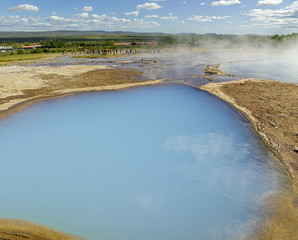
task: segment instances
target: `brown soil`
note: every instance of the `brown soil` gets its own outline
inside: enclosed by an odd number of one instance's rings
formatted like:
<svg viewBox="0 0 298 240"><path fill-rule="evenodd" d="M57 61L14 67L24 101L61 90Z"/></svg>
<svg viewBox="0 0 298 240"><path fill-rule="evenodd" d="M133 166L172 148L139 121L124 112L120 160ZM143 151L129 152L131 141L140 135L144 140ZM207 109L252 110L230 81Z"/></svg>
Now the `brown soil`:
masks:
<svg viewBox="0 0 298 240"><path fill-rule="evenodd" d="M45 226L21 220L7 219L0 219L0 239L5 240L42 240L83 240L83 238L77 237L73 235L63 233Z"/></svg>
<svg viewBox="0 0 298 240"><path fill-rule="evenodd" d="M196 76L191 76L191 78L203 78L209 81L214 81L215 79L215 78L209 75L198 75Z"/></svg>
<svg viewBox="0 0 298 240"><path fill-rule="evenodd" d="M252 79L243 79L243 80L221 83L210 83L199 88L217 96L232 105L251 121L253 127L261 138L276 155L281 159L289 173L292 180L292 184L293 188L291 192L276 194L268 203L268 213L262 224L258 226L257 232L250 239L264 239L288 240L297 239L298 233L298 151L297 153L298 146L298 85L264 80Z"/></svg>
<svg viewBox="0 0 298 240"><path fill-rule="evenodd" d="M225 84L220 88L223 93L231 97L233 97L236 103L248 109L255 118L258 123L255 123L257 130L262 136L266 136L267 143L283 160L291 174L292 177L297 183L298 179L298 105L298 86L293 84L287 84L279 82L271 82L267 81L257 82L252 80L235 84Z"/></svg>
<svg viewBox="0 0 298 240"><path fill-rule="evenodd" d="M221 70L222 66L223 65L220 64L216 65L209 65L205 66L204 73L205 71L205 75L214 75L229 76L233 76L235 75L225 73Z"/></svg>
<svg viewBox="0 0 298 240"><path fill-rule="evenodd" d="M26 73L27 75L20 69L18 67L14 67L13 72L4 80L0 86L0 90L2 90L3 94L0 93L0 118L21 109L34 101L38 101L43 99L56 97L67 94L90 91L113 90L129 87L140 86L161 83L163 80L149 81L143 81L137 80L141 73L141 71L121 69L103 69L89 70L89 66L73 66L70 68L57 68L42 70L35 68L30 74ZM68 70L74 72L79 72L76 74L67 74ZM48 72L54 72L49 74Z"/></svg>
<svg viewBox="0 0 298 240"><path fill-rule="evenodd" d="M55 91L65 89L72 89L88 87L92 87L112 85L127 83L135 83L140 81L136 78L142 73L138 71L127 70L121 69L102 69L100 70L94 70L90 71L74 76L66 76L55 74L40 74L38 77L48 83L44 85L34 89L21 89L23 94L19 95L11 96L3 98L0 97L0 104L2 104L15 99L23 99L30 98L36 96L48 95Z"/></svg>
<svg viewBox="0 0 298 240"><path fill-rule="evenodd" d="M248 239L253 240L293 240L297 239L298 235L298 205L297 207L298 200L298 196L293 193L289 193L281 192L271 196L271 198L267 200L267 212L265 212L261 225L260 223L255 230L255 233Z"/></svg>

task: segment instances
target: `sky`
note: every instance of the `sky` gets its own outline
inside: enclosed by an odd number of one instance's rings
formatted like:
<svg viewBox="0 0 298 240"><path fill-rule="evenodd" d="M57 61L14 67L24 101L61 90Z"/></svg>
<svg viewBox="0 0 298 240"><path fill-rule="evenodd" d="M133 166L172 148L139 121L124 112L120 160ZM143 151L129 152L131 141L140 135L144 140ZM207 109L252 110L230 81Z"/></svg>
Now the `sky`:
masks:
<svg viewBox="0 0 298 240"><path fill-rule="evenodd" d="M266 35L281 34L289 34L294 32L298 32L298 1L288 0L126 0L50 0L12 0L8 1L1 1L0 10L0 31L41 31L64 30L93 30L116 31L153 32L176 33L196 33L203 34L207 33L228 34L262 34Z"/></svg>

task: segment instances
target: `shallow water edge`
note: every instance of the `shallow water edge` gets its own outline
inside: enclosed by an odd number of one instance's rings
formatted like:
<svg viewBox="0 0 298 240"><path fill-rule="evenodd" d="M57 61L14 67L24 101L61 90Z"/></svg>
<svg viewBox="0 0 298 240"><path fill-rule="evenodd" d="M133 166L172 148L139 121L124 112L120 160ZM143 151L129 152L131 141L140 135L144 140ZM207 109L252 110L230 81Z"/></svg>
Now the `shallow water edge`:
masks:
<svg viewBox="0 0 298 240"><path fill-rule="evenodd" d="M48 93L43 95L39 95L27 98L23 98L18 101L15 103L10 105L7 109L1 110L0 111L0 120L10 115L23 110L29 106L35 103L41 102L41 101L54 99L61 98L77 94L88 93L88 92L111 91L122 90L124 89L136 87L141 87L151 85L164 84L162 80L155 80L151 81L147 81L136 83L130 83L122 84L110 85L95 87L78 88L70 89L68 88L51 92Z"/></svg>
<svg viewBox="0 0 298 240"><path fill-rule="evenodd" d="M254 91L265 91L264 87L267 88L272 84L272 89L277 87L273 85L279 85L278 88L282 85L291 89L296 89L296 93L292 90L292 94L297 97L297 85L278 82L271 82L266 80L254 79L241 79L243 80L233 82L208 84L199 88L221 99L236 109L241 114L250 121L252 128L266 145L270 151L274 153L280 160L289 174L288 175L291 180L292 188L290 192L286 192L276 193L271 197L267 203L268 208L267 213L263 220L261 225L257 227L255 234L252 235L250 239L258 240L259 239L295 239L298 235L298 183L297 152L293 151L293 146L284 143L283 140L277 142L273 133L261 126L261 123L259 123L258 116L252 114L253 108L249 108L249 105L245 105L234 97L239 93L237 89L233 90L228 94L222 90L222 86L235 86L235 84L241 85L244 89L246 83L251 84L255 86ZM281 93L278 91L271 91L270 95L279 94ZM293 124L297 123L296 119ZM229 88L230 90L234 88Z"/></svg>

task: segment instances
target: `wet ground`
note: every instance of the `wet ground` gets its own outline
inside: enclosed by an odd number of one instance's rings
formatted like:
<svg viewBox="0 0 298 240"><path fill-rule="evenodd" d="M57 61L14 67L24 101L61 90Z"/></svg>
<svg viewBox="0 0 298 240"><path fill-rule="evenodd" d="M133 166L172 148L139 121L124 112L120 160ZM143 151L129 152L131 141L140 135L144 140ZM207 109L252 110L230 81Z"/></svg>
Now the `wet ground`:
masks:
<svg viewBox="0 0 298 240"><path fill-rule="evenodd" d="M163 53L135 55L121 57L101 58L76 58L79 56L67 55L45 61L34 62L26 65L29 66L52 66L50 67L73 65L106 65L113 68L120 69L122 68L136 70L143 72L144 73L140 76L140 80L146 80L167 79L168 82L175 83L184 83L184 84L196 87L203 85L211 81L216 82L221 82L241 79L236 76L221 76L213 75L212 80L206 79L205 70L204 72L205 67L211 64L220 64L222 60L212 56L209 52L200 52L190 55L189 52L178 52L172 53L168 53Z"/></svg>
<svg viewBox="0 0 298 240"><path fill-rule="evenodd" d="M177 83L182 83L196 87L203 85L211 81L216 82L222 82L241 79L250 77L255 78L263 78L288 82L298 82L296 62L294 57L289 56L288 52L262 49L257 51L248 49L244 50L235 49L225 50L214 50L216 49L202 50L179 49L177 50L165 50L161 53L128 55L117 57L113 56L109 57L98 58L98 55L83 55L78 54L68 55L63 55L57 58L33 62L24 64L28 66L50 66L54 67L58 66L75 65L106 65L115 68L121 68L137 70L144 73L140 76L140 80L144 80L167 79L172 82ZM225 73L231 74L227 76L213 74L206 77L205 71L205 67L211 65L213 66L220 65Z"/></svg>

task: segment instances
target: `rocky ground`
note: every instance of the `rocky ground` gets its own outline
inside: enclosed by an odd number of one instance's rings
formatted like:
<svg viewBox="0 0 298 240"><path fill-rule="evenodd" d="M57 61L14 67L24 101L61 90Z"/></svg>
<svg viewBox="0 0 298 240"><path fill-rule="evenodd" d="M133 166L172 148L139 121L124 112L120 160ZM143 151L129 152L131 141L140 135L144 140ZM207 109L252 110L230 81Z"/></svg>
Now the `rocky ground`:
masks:
<svg viewBox="0 0 298 240"><path fill-rule="evenodd" d="M27 221L10 219L0 219L0 239L5 240L42 240L83 240L83 239L72 235L63 233L42 225L28 222Z"/></svg>

